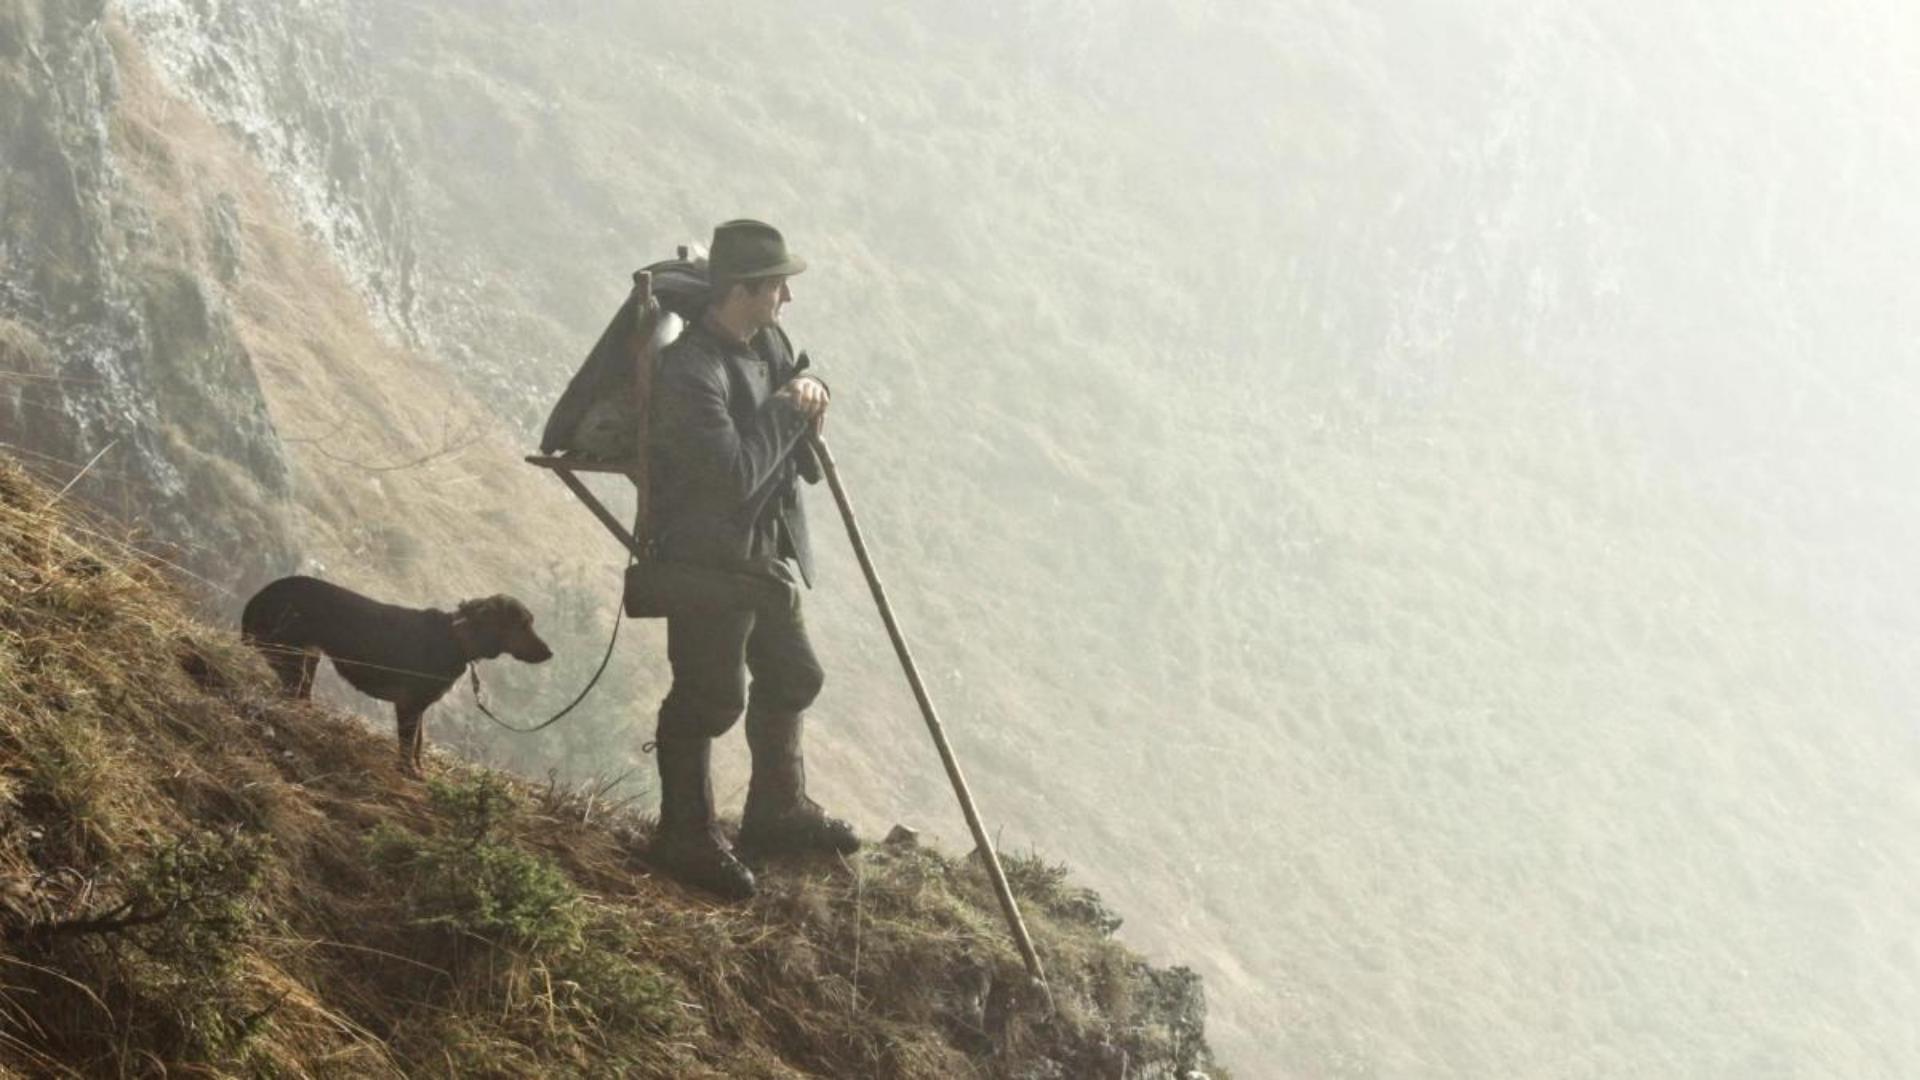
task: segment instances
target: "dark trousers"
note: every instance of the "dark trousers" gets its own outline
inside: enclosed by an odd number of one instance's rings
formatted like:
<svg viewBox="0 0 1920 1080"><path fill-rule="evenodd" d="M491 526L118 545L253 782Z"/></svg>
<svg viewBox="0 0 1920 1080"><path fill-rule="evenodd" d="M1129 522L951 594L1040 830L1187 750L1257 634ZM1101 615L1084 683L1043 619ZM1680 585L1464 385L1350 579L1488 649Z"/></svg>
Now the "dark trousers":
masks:
<svg viewBox="0 0 1920 1080"><path fill-rule="evenodd" d="M755 713L788 714L803 712L819 694L825 676L814 653L797 598L790 608L670 617L667 621L668 651L673 683L660 709L656 739L717 737L731 728L750 704Z"/></svg>

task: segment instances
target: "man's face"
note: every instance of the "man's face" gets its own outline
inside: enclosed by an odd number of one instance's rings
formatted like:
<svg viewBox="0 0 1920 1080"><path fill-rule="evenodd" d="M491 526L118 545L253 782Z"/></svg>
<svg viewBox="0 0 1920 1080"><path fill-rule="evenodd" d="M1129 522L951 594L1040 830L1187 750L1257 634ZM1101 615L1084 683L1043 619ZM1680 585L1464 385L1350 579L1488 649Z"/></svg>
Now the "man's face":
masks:
<svg viewBox="0 0 1920 1080"><path fill-rule="evenodd" d="M755 329L773 325L778 322L784 306L793 299L788 277L780 277L748 284L747 292L747 310Z"/></svg>

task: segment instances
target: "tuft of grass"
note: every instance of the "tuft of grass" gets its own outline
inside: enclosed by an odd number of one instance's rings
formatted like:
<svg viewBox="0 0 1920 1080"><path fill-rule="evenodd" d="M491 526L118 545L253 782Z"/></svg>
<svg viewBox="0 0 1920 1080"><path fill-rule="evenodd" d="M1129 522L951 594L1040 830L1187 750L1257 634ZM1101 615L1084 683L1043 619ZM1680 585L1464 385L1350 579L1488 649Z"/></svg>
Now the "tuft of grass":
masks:
<svg viewBox="0 0 1920 1080"><path fill-rule="evenodd" d="M1110 909L1097 892L1071 882L1069 868L1064 864L1050 863L1038 853L1023 854L1002 853L1000 857L1003 872L1011 889L1018 898L1042 909L1061 920L1082 925L1104 938L1113 935L1123 923L1123 919Z"/></svg>
<svg viewBox="0 0 1920 1080"><path fill-rule="evenodd" d="M112 791L110 758L98 726L84 719L58 713L40 724L22 725L16 750L22 798L50 822L35 839L46 845L46 858L79 858L83 853L101 849L107 842L107 832L102 826Z"/></svg>

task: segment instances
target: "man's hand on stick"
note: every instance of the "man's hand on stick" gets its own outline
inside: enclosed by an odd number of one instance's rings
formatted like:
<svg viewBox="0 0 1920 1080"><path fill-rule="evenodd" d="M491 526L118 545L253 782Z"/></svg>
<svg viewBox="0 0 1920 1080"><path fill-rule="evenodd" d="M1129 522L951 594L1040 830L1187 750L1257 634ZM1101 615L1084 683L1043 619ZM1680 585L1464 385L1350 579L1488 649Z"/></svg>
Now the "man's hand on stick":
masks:
<svg viewBox="0 0 1920 1080"><path fill-rule="evenodd" d="M823 429L825 416L831 398L823 382L808 375L800 375L788 382L780 389L780 394L789 398L812 422L811 431L816 435Z"/></svg>

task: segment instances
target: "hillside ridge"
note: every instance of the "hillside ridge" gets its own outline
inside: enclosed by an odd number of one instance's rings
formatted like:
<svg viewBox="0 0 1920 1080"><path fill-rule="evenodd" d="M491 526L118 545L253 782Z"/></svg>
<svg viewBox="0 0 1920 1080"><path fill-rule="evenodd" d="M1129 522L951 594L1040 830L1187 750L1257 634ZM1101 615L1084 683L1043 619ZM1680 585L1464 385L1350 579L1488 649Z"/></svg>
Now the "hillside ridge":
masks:
<svg viewBox="0 0 1920 1080"><path fill-rule="evenodd" d="M999 921L985 876L969 861L910 844L873 845L852 858L774 863L753 903L722 907L649 875L640 859L652 822L604 799L605 786L534 783L438 757L424 786L399 774L390 736L336 710L273 697L266 669L234 633L192 619L166 570L0 457L0 953L9 1036L0 1042L0 1075L89 1075L183 1071L213 1075L1185 1077L1210 1068L1199 979L1186 969L1155 969L1110 938L1119 921L1099 898L1035 855L1002 855L1049 969L1056 1012L1045 1014Z"/></svg>

